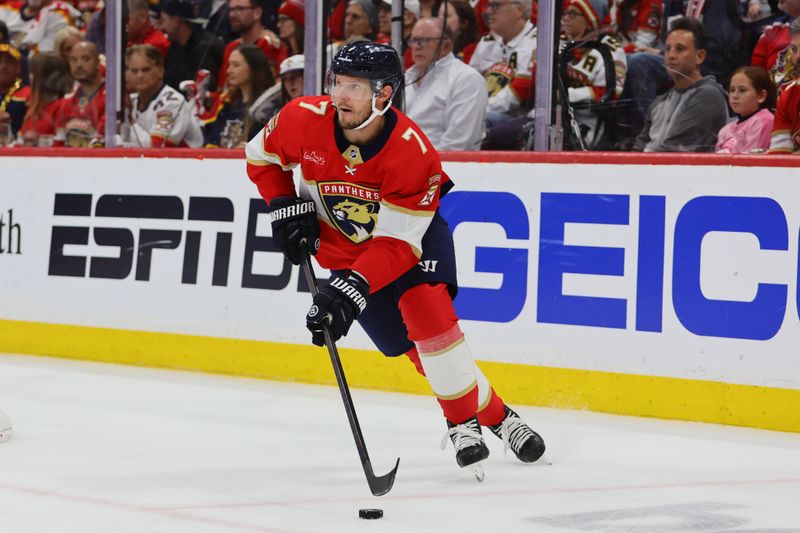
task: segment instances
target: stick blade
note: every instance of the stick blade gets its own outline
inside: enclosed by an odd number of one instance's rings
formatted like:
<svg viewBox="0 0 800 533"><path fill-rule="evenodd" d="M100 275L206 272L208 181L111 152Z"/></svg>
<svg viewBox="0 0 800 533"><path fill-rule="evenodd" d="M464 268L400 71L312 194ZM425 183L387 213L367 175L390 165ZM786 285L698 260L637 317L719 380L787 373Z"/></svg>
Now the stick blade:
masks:
<svg viewBox="0 0 800 533"><path fill-rule="evenodd" d="M367 476L368 484L373 495L376 496L381 496L387 493L392 489L397 471L399 466L399 457L394 467L389 473L382 476L376 476L372 470L371 463L369 466L365 465L365 471Z"/></svg>

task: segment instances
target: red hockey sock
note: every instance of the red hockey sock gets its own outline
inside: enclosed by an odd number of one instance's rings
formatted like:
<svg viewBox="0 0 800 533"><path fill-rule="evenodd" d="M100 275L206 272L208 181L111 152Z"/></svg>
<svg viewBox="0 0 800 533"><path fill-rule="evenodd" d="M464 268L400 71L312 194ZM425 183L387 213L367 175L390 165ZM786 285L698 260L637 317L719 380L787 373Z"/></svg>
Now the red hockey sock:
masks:
<svg viewBox="0 0 800 533"><path fill-rule="evenodd" d="M493 426L498 424L505 418L504 402L496 393L493 388L490 387L490 396L486 405L481 407L477 414L479 422L482 426Z"/></svg>
<svg viewBox="0 0 800 533"><path fill-rule="evenodd" d="M422 375L422 376L426 376L425 372L422 366L419 355L416 346L404 354L410 359L410 360L414 365L418 373Z"/></svg>

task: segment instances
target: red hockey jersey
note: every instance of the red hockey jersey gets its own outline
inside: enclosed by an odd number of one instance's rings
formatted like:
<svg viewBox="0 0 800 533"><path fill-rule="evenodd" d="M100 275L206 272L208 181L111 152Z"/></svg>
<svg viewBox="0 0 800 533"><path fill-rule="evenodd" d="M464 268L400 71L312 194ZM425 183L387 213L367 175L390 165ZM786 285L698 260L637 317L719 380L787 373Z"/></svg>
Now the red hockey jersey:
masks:
<svg viewBox="0 0 800 533"><path fill-rule="evenodd" d="M415 265L421 255L421 241L438 207L441 188L450 186L449 179L442 170L438 153L422 132L408 117L394 109L386 113L386 124L375 141L366 146L355 146L346 140L335 119L336 113L328 96L299 97L285 106L247 146L247 167L249 176L267 202L279 196L296 196L291 170L299 165L302 171L298 196L315 201L321 229L321 245L316 260L327 269L352 269L368 279L372 293L389 284Z"/></svg>

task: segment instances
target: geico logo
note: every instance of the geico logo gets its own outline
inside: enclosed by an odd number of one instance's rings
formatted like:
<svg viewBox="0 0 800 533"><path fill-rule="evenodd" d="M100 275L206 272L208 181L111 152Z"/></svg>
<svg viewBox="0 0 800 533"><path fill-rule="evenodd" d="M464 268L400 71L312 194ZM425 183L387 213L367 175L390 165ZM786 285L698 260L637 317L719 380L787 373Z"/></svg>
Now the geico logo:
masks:
<svg viewBox="0 0 800 533"><path fill-rule="evenodd" d="M93 205L93 194L55 194L54 216L90 217L94 206L94 216L89 219L94 224L85 226L74 225L54 225L52 229L48 275L115 279L126 279L135 266L135 280L146 281L150 279L153 249L175 250L183 243L182 284L196 284L202 232L194 230L161 229L155 228L103 227L103 219L134 219L139 221L178 220L217 222L234 222L233 204L229 199L218 197L190 197L186 211L182 198L175 196L145 195L101 195ZM227 285L232 233L228 231L216 231L212 285ZM90 231L93 244L118 249L117 257L90 257L78 255L67 255L64 251L66 245L89 245Z"/></svg>
<svg viewBox="0 0 800 533"><path fill-rule="evenodd" d="M702 246L704 237L713 232L742 233L756 236L760 250L788 251L789 231L783 209L774 199L759 197L700 196L686 202L679 211L672 227L672 258L665 258L666 218L665 214L666 196L638 196L638 240L630 248L570 245L565 243L565 226L576 224L629 226L632 197L627 195L542 193L539 209L539 233L536 281L536 318L538 322L610 328L628 328L628 306L633 304L634 328L639 331L658 332L662 330L664 306L671 300L676 317L685 329L698 335L759 340L769 340L779 331L787 311L788 284L756 282L751 300L710 298L704 294L701 285ZM530 222L526 205L514 194L503 192L457 192L446 195L442 201L441 211L455 233L459 224L466 222L487 223L502 226L508 240L520 242L518 247L474 246L474 272L501 274L500 288L461 287L455 303L460 318L483 321L510 322L523 312L528 294ZM625 273L625 257L638 250L635 263L635 298L610 298L566 293L564 289L564 274L622 277ZM665 261L671 261L671 293L665 298ZM781 255L787 268L798 269L797 260L786 253ZM796 295L800 309L800 294Z"/></svg>

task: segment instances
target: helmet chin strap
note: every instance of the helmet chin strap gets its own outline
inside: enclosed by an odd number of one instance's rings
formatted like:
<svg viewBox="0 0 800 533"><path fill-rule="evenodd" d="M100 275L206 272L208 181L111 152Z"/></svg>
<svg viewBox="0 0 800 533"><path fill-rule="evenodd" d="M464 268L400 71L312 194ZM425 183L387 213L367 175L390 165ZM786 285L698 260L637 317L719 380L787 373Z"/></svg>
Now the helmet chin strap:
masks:
<svg viewBox="0 0 800 533"><path fill-rule="evenodd" d="M387 112L391 106L392 98L388 99L385 106L383 110L377 109L376 104L376 100L377 94L373 94L371 101L372 112L370 116L361 124L353 129L356 131L360 130L364 128L370 124L373 120L379 116L383 116Z"/></svg>

